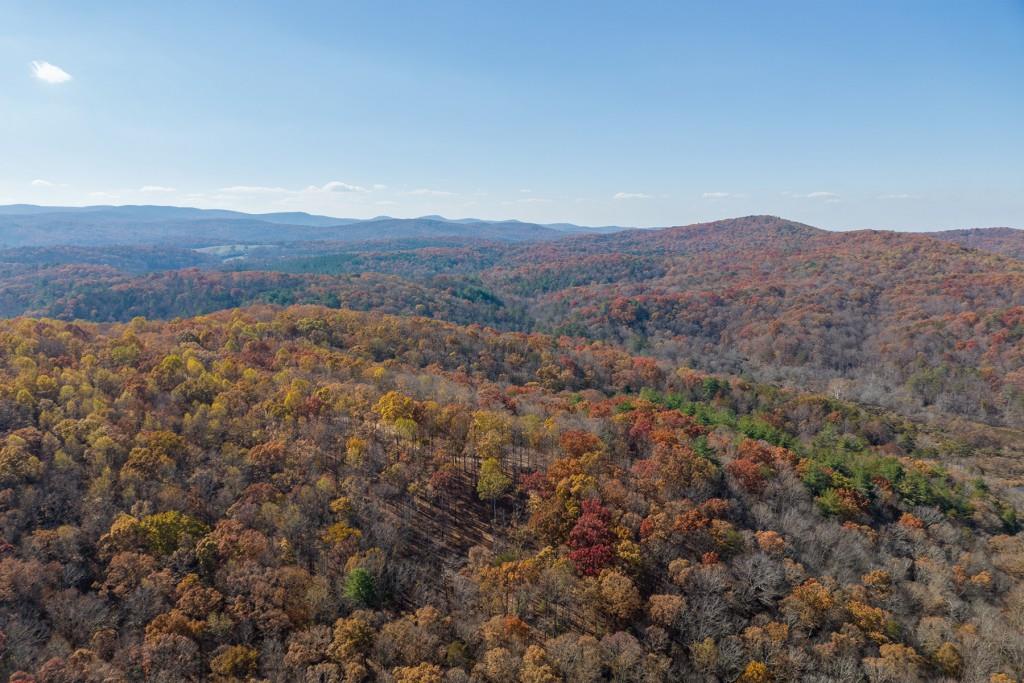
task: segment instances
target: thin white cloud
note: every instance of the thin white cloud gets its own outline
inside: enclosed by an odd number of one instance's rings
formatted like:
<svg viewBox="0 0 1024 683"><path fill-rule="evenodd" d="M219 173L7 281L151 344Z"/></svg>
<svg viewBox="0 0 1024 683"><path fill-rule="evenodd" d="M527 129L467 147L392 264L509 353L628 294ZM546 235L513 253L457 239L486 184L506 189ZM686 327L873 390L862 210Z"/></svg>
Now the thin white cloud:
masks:
<svg viewBox="0 0 1024 683"><path fill-rule="evenodd" d="M420 188L410 191L408 194L420 196L455 196L454 192L433 189L425 188Z"/></svg>
<svg viewBox="0 0 1024 683"><path fill-rule="evenodd" d="M295 196L302 195L334 193L368 193L373 191L365 187L334 180L321 185L310 185L300 190L294 190L278 186L238 185L221 188L217 192L230 195L271 195L275 194ZM374 185L372 190L380 190L385 189L385 185Z"/></svg>
<svg viewBox="0 0 1024 683"><path fill-rule="evenodd" d="M504 201L501 203L506 206L532 204L549 204L554 203L554 199L539 197L524 197L519 199Z"/></svg>
<svg viewBox="0 0 1024 683"><path fill-rule="evenodd" d="M612 196L614 200L644 200L653 198L653 196L645 193L625 192L618 192Z"/></svg>
<svg viewBox="0 0 1024 683"><path fill-rule="evenodd" d="M720 199L727 198L733 196L732 193L726 192L717 192L705 192L702 194L702 198L707 199Z"/></svg>
<svg viewBox="0 0 1024 683"><path fill-rule="evenodd" d="M330 181L321 186L310 185L305 190L305 192L315 193L318 192L346 192L365 193L370 191L367 188L339 181Z"/></svg>
<svg viewBox="0 0 1024 683"><path fill-rule="evenodd" d="M178 192L176 188L164 186L154 185L143 185L139 190L140 192L147 193L171 193Z"/></svg>
<svg viewBox="0 0 1024 683"><path fill-rule="evenodd" d="M38 178L31 181L30 184L33 188L45 189L52 188L67 188L70 186L65 183L53 182L42 178Z"/></svg>
<svg viewBox="0 0 1024 683"><path fill-rule="evenodd" d="M50 84L60 84L72 80L72 76L63 69L55 65L45 61L33 61L31 64L33 75L37 79Z"/></svg>
<svg viewBox="0 0 1024 683"><path fill-rule="evenodd" d="M787 191L782 193L785 196L800 199L822 199L828 201L839 201L839 195L833 192L823 191L818 191L807 193L798 193Z"/></svg>
<svg viewBox="0 0 1024 683"><path fill-rule="evenodd" d="M879 199L888 200L901 200L914 199L919 198L915 195L904 193L893 193L891 194L883 194L878 196Z"/></svg>
<svg viewBox="0 0 1024 683"><path fill-rule="evenodd" d="M259 186L237 185L219 189L217 192L231 194L282 194L291 192L290 190L281 187Z"/></svg>

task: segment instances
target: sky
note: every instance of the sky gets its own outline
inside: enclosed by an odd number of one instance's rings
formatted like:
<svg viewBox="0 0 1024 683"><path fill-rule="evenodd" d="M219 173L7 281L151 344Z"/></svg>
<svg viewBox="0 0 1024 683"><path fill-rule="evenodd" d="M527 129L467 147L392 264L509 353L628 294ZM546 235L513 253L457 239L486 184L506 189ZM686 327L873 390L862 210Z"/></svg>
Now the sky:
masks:
<svg viewBox="0 0 1024 683"><path fill-rule="evenodd" d="M118 2L0 2L0 204L163 204L260 212L298 210L348 217L441 215L601 225L664 226L753 214L774 214L832 229L883 228L907 230L1024 225L1024 0L918 1L528 2Z"/></svg>

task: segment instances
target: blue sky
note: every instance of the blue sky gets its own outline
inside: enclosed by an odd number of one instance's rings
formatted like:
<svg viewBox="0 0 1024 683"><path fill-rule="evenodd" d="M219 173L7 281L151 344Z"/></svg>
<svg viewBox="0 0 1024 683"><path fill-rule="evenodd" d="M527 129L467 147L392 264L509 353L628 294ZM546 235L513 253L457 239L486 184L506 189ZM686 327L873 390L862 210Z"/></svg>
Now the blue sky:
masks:
<svg viewBox="0 0 1024 683"><path fill-rule="evenodd" d="M232 208L253 211L302 210L345 216L440 214L595 224L668 225L755 213L772 213L830 228L924 229L998 225L1024 226L1024 1L766 2L356 2L304 3L0 2L0 201L50 204L143 203Z"/></svg>

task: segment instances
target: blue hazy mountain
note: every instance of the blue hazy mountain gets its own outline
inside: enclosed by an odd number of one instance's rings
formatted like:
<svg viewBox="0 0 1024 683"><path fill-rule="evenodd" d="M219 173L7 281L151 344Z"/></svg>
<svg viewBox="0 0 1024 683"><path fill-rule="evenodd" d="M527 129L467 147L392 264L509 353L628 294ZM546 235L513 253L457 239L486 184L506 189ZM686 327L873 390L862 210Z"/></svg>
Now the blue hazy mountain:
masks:
<svg viewBox="0 0 1024 683"><path fill-rule="evenodd" d="M456 237L511 242L554 240L569 233L606 232L622 229L610 226L591 228L564 223L545 225L512 220L450 219L434 215L415 218L397 218L382 216L371 219L340 218L297 212L252 214L235 211L165 206L117 206L55 207L18 204L0 207L0 247L15 247L67 245L83 246L136 245L163 245L191 248L231 244L251 244L319 241L361 241L440 237Z"/></svg>

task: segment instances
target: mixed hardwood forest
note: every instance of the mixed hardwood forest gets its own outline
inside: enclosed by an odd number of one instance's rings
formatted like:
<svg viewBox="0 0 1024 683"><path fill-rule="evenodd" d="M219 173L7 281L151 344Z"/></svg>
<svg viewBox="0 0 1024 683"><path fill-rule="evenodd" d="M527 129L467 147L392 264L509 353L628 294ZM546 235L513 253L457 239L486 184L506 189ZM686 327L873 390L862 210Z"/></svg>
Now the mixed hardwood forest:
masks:
<svg viewBox="0 0 1024 683"><path fill-rule="evenodd" d="M1024 677L1024 537L1019 520L1024 462L1024 265L1007 249L1015 235L831 233L780 219L755 217L706 225L518 243L433 239L314 248L290 244L287 255L227 261L152 247L21 249L0 252L0 313L14 318L0 322L0 681L214 681L577 683L592 681L1017 681Z"/></svg>
<svg viewBox="0 0 1024 683"><path fill-rule="evenodd" d="M184 317L255 303L314 303L354 309L418 315L505 330L564 334L619 343L629 350L702 369L817 390L918 415L956 415L994 425L1024 428L1024 262L1014 258L1024 251L1024 232L1000 229L921 234L868 231L835 233L772 217L758 216L687 227L574 236L552 241L503 243L444 238L344 244L319 242L288 247L285 256L232 259L217 268L184 268L182 250L168 249L166 266L156 268L159 251L147 247L0 250L0 315L32 315L100 321ZM200 267L209 255L190 252Z"/></svg>

